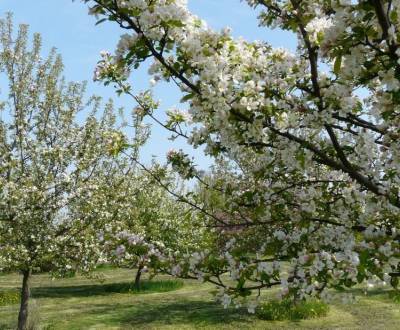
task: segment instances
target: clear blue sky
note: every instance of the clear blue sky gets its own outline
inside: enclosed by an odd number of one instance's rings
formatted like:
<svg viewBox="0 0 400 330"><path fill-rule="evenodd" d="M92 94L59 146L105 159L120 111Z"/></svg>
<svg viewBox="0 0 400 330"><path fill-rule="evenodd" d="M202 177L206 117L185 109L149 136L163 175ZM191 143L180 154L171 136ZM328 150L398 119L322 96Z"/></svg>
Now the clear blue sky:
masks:
<svg viewBox="0 0 400 330"><path fill-rule="evenodd" d="M104 50L113 51L122 31L114 24L107 23L96 26L94 18L87 15L87 7L78 0L74 2L70 0L0 0L0 12L3 18L6 12L13 12L15 24L25 23L30 25L31 32L38 32L42 34L45 53L54 45L63 56L65 67L65 75L68 80L81 81L88 80L88 94L95 94L100 95L107 99L112 97L117 105L125 107L129 111L135 106L129 98L117 98L112 87L105 87L98 83L92 82L93 70L99 58L99 51ZM257 13L239 0L189 0L189 8L196 14L207 21L210 26L217 29L227 26L232 27L234 36L242 36L249 40L264 40L277 47L295 48L295 40L293 35L277 30L271 31L257 26ZM182 148L189 153L195 155L202 168L210 163L199 150L193 152L185 147L184 141L171 143L167 140L168 134L161 128L154 125L151 139L143 151L143 158L148 161L153 154L163 159L166 151L172 147L177 149ZM176 90L170 86L164 84L157 88L156 95L162 102L162 109L167 109L173 106L179 106L179 95ZM146 89L148 85L148 78L143 70L133 74L132 82L136 90Z"/></svg>

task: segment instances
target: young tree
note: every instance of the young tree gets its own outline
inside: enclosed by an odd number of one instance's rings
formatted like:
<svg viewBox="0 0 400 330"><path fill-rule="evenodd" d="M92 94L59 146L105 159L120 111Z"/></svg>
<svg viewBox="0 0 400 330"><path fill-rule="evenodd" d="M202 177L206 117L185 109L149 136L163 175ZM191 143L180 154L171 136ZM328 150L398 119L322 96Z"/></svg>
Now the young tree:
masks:
<svg viewBox="0 0 400 330"><path fill-rule="evenodd" d="M208 220L216 226L240 228L240 232L226 246L204 253L182 272L196 271L205 273L223 288L221 296L225 304L229 305L231 296L246 296L252 291L280 284L283 294L299 298L309 295L322 295L329 286L345 287L376 278L397 285L399 272L400 150L399 112L400 100L400 2L383 0L346 1L340 0L247 0L249 5L260 10L259 25L293 32L299 38L296 52L271 47L267 42L250 42L232 37L229 30L215 31L188 11L185 0L83 0L92 5L90 11L101 19L108 19L120 25L128 34L123 35L115 55L104 54L96 73L97 78L114 83L123 91L134 96L127 81L130 71L149 58L155 59L149 71L154 81L164 80L176 83L182 92L195 126L189 134L180 129L184 116L172 114L166 128L185 138L194 146L205 145L207 153L230 165L218 171L216 183L209 184L209 188L220 192L225 202L224 216L208 212ZM169 154L171 163L187 178L197 177L196 170L184 154L176 152ZM236 285L225 284L219 277L224 272L229 272ZM282 261L290 264L287 274L280 271ZM148 116L153 116L154 106L146 106Z"/></svg>
<svg viewBox="0 0 400 330"><path fill-rule="evenodd" d="M103 203L105 214L112 214L112 221L107 221L107 225L99 234L99 239L102 244L105 259L120 267L137 269L133 284L136 289L140 289L140 281L142 273L151 270L154 275L159 271L159 265L167 257L170 252L182 251L187 252L196 250L195 241L195 236L199 237L202 230L193 226L191 219L192 215L189 208L183 203L178 201L156 182L152 176L141 169L135 168L125 159L126 169L121 171L121 166L119 166L120 174L115 176L113 183L107 185L107 191L114 191L112 198L100 197L99 202L107 199L108 203ZM173 178L168 178L171 183L168 189L172 189ZM120 164L124 161L123 157L119 157Z"/></svg>
<svg viewBox="0 0 400 330"><path fill-rule="evenodd" d="M115 128L112 105L108 105L103 114L99 113L99 98L93 98L86 104L83 100L85 85L76 83L66 83L62 76L63 63L53 49L47 58L41 58L41 37L36 33L33 38L33 46L28 46L28 27L22 24L14 38L11 16L0 21L0 69L1 79L8 82L8 88L2 89L3 99L0 106L0 271L20 271L23 276L20 310L18 320L18 329L26 329L28 320L28 306L30 294L30 281L32 272L49 270L63 274L78 270L87 271L97 262L98 250L96 219L96 210L88 207L86 213L76 214L74 205L83 200L89 205L92 197L96 192L103 167L118 144L119 133ZM85 112L89 105L93 109Z"/></svg>

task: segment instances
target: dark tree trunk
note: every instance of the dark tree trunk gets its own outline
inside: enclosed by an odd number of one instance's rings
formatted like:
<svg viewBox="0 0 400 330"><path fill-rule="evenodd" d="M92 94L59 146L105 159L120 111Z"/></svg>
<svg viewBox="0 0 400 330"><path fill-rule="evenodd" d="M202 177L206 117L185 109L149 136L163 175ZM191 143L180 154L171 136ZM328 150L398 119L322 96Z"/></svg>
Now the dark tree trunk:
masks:
<svg viewBox="0 0 400 330"><path fill-rule="evenodd" d="M140 289L140 280L142 271L144 267L144 266L140 264L137 271L134 284L134 288L138 290Z"/></svg>
<svg viewBox="0 0 400 330"><path fill-rule="evenodd" d="M31 270L27 270L23 271L23 279L21 293L21 301L19 314L18 319L18 330L27 330L28 322L28 306L30 295L30 284Z"/></svg>

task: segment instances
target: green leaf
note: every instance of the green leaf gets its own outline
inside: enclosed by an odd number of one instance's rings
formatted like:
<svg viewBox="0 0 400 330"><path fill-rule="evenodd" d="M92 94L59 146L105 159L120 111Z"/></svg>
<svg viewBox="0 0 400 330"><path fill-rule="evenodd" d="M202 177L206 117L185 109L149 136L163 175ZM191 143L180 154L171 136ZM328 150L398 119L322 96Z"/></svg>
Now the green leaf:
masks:
<svg viewBox="0 0 400 330"><path fill-rule="evenodd" d="M393 10L392 12L391 10L390 17L391 21L397 21L398 16L397 11Z"/></svg>
<svg viewBox="0 0 400 330"><path fill-rule="evenodd" d="M397 288L399 283L399 278L395 276L393 276L390 281L392 286L395 288Z"/></svg>
<svg viewBox="0 0 400 330"><path fill-rule="evenodd" d="M334 65L334 70L333 70L336 75L338 75L340 71L341 67L342 59L342 55L338 55L335 60Z"/></svg>
<svg viewBox="0 0 400 330"><path fill-rule="evenodd" d="M190 93L181 98L180 102L182 103L186 102L190 100L194 97L194 94L192 93Z"/></svg>
<svg viewBox="0 0 400 330"><path fill-rule="evenodd" d="M178 20L170 20L167 22L169 26L174 27L184 27L185 25L182 21Z"/></svg>
<svg viewBox="0 0 400 330"><path fill-rule="evenodd" d="M364 281L365 277L363 273L359 272L357 275L357 281L358 283L362 283Z"/></svg>
<svg viewBox="0 0 400 330"><path fill-rule="evenodd" d="M108 18L104 18L99 20L95 23L96 26L108 20L106 19Z"/></svg>

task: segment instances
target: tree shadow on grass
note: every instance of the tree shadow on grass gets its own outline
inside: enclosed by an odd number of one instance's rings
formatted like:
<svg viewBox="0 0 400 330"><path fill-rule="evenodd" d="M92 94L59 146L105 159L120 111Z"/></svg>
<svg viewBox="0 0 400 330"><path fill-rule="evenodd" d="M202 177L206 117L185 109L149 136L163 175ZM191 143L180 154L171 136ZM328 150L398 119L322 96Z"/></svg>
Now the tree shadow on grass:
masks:
<svg viewBox="0 0 400 330"><path fill-rule="evenodd" d="M209 301L196 301L191 300L175 301L164 301L157 304L153 300L148 302L143 301L130 306L124 305L114 305L112 311L110 305L97 305L95 309L88 312L94 314L102 313L106 314L109 313L107 320L109 326L116 325L122 326L125 329L167 325L175 325L178 330L180 325L190 324L191 326L198 327L235 323L248 323L250 317L245 308L235 309L223 309L220 304Z"/></svg>
<svg viewBox="0 0 400 330"><path fill-rule="evenodd" d="M76 286L45 287L40 287L32 288L32 296L35 298L62 298L83 297L87 297L99 295L108 295L112 293L129 293L136 294L160 292L166 292L176 290L183 286L183 282L175 280L164 280L162 281L142 281L141 285L139 290L135 288L132 282L113 283L105 284L82 285Z"/></svg>

